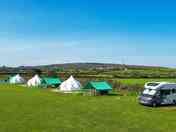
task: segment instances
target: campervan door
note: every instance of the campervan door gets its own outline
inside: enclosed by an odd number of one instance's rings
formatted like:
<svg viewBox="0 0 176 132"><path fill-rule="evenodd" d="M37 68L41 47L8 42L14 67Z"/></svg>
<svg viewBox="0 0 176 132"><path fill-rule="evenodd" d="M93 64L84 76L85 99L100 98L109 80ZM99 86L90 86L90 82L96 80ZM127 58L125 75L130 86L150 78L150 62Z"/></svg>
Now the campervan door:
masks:
<svg viewBox="0 0 176 132"><path fill-rule="evenodd" d="M176 104L176 84L166 84L162 86L161 85L160 92L161 104Z"/></svg>

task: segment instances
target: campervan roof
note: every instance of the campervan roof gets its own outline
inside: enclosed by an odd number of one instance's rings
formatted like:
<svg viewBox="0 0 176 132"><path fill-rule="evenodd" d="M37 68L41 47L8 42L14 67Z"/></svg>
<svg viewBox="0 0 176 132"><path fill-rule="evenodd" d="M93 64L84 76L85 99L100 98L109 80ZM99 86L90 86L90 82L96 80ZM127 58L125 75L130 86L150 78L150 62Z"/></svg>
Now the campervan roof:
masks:
<svg viewBox="0 0 176 132"><path fill-rule="evenodd" d="M165 82L150 82L146 83L144 87L146 88L144 89L157 89L166 84L171 84L173 83Z"/></svg>

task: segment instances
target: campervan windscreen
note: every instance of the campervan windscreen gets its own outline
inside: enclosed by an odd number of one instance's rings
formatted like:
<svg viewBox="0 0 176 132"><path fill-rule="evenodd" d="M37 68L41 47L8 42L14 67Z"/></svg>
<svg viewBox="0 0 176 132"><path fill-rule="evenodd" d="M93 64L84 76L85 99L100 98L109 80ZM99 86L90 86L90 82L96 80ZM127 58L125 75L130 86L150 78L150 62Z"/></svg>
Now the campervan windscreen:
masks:
<svg viewBox="0 0 176 132"><path fill-rule="evenodd" d="M152 89L146 89L143 91L143 95L147 95L151 96L155 95L157 91Z"/></svg>

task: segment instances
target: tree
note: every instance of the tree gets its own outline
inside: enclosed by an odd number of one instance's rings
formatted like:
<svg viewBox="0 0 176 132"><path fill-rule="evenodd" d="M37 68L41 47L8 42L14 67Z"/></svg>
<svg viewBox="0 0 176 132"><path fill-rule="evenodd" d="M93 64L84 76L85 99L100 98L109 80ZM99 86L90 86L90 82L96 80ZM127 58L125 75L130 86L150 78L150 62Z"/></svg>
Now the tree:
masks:
<svg viewBox="0 0 176 132"><path fill-rule="evenodd" d="M42 74L42 70L38 69L33 69L34 73L40 75Z"/></svg>
<svg viewBox="0 0 176 132"><path fill-rule="evenodd" d="M54 70L50 70L48 71L47 72L47 76L49 77L53 77L57 78L58 76L56 71Z"/></svg>

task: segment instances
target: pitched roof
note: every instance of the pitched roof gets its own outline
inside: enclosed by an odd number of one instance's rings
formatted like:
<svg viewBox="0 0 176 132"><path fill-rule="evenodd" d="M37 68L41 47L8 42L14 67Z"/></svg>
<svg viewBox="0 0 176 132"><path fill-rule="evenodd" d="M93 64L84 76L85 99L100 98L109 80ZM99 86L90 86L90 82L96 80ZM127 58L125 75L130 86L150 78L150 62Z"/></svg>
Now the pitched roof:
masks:
<svg viewBox="0 0 176 132"><path fill-rule="evenodd" d="M60 84L63 82L58 78L43 78L44 82L49 85Z"/></svg>
<svg viewBox="0 0 176 132"><path fill-rule="evenodd" d="M73 75L72 77L71 75L69 78L60 85L60 90L63 91L75 91L80 90L81 86L82 86L78 80L74 79Z"/></svg>
<svg viewBox="0 0 176 132"><path fill-rule="evenodd" d="M93 88L97 90L112 90L112 87L106 82L90 82L83 88L86 89L92 89Z"/></svg>
<svg viewBox="0 0 176 132"><path fill-rule="evenodd" d="M36 74L34 77L29 80L28 80L27 84L29 87L34 86L40 86L42 82L42 79Z"/></svg>

